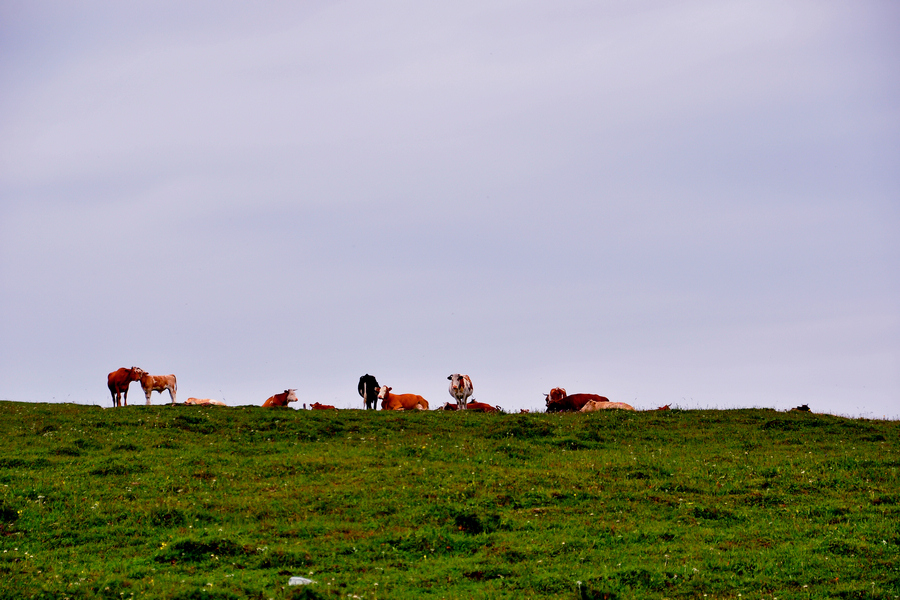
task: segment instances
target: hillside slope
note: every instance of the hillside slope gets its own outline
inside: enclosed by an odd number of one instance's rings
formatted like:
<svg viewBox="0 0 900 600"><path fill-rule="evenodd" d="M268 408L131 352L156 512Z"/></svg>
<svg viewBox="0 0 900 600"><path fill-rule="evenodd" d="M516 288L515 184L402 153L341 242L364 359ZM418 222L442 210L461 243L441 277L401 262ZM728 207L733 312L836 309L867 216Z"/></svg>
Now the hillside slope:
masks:
<svg viewBox="0 0 900 600"><path fill-rule="evenodd" d="M547 598L892 598L900 595L900 423L764 410L502 415L427 412L301 411L237 407L136 406L110 410L71 404L0 404L0 598ZM287 586L291 576L304 576L317 582L303 587Z"/></svg>

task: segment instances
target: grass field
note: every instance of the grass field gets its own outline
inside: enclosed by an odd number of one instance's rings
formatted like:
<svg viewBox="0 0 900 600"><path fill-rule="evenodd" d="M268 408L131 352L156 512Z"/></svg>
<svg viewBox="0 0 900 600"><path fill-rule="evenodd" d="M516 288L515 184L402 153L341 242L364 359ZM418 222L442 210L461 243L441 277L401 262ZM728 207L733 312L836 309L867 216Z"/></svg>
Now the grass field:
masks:
<svg viewBox="0 0 900 600"><path fill-rule="evenodd" d="M900 598L900 423L759 410L503 415L428 412L300 411L281 409L162 406L107 409L77 405L0 402L0 598L170 598L174 599L287 598L612 598ZM287 586L292 575L315 580L309 586Z"/></svg>

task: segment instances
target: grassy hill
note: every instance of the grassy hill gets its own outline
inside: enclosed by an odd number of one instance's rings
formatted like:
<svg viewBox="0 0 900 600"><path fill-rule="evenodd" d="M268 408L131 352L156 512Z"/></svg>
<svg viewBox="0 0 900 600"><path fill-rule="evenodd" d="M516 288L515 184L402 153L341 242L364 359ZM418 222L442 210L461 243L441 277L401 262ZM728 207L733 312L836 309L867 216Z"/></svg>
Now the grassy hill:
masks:
<svg viewBox="0 0 900 600"><path fill-rule="evenodd" d="M115 410L75 405L0 402L0 598L201 598L418 598L898 598L900 587L900 423L759 410L509 415L270 410L253 407L134 406ZM309 586L287 586L292 575L317 581Z"/></svg>

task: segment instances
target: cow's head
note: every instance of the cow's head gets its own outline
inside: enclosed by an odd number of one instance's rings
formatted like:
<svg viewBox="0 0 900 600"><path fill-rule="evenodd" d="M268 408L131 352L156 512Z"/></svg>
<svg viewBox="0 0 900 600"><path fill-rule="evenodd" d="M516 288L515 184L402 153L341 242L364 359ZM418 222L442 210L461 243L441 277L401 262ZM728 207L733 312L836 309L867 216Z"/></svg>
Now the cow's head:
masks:
<svg viewBox="0 0 900 600"><path fill-rule="evenodd" d="M378 389L378 397L380 400L384 400L388 393L388 392L394 388L392 388L388 386L382 386L376 389Z"/></svg>
<svg viewBox="0 0 900 600"><path fill-rule="evenodd" d="M148 373L140 368L136 367L131 367L130 372L131 378L136 381L140 380L143 377Z"/></svg>
<svg viewBox="0 0 900 600"><path fill-rule="evenodd" d="M563 388L552 388L550 393L546 395L546 401L547 407L554 403L557 403L563 400L567 395L567 391Z"/></svg>
<svg viewBox="0 0 900 600"><path fill-rule="evenodd" d="M288 405L288 403L298 401L298 399L295 393L297 389L289 389L284 392L286 394L285 399L285 405Z"/></svg>

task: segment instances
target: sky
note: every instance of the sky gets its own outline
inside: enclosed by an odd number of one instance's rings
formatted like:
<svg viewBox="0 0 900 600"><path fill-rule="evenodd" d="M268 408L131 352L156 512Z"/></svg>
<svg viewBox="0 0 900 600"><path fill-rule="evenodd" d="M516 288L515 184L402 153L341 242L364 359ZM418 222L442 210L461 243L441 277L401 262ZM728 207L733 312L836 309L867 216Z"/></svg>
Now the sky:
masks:
<svg viewBox="0 0 900 600"><path fill-rule="evenodd" d="M178 376L178 398L214 398L232 405L257 404L290 387L303 402L363 408L355 386L365 372L399 393L421 393L434 408L450 400L448 374L469 373L477 400L512 410L541 410L551 387L600 394L638 408L810 408L815 411L864 418L900 419L900 5L887 1L600 1L306 2L6 0L0 4L0 400L112 406L105 376L121 366ZM138 383L131 385L130 404L144 403Z"/></svg>

